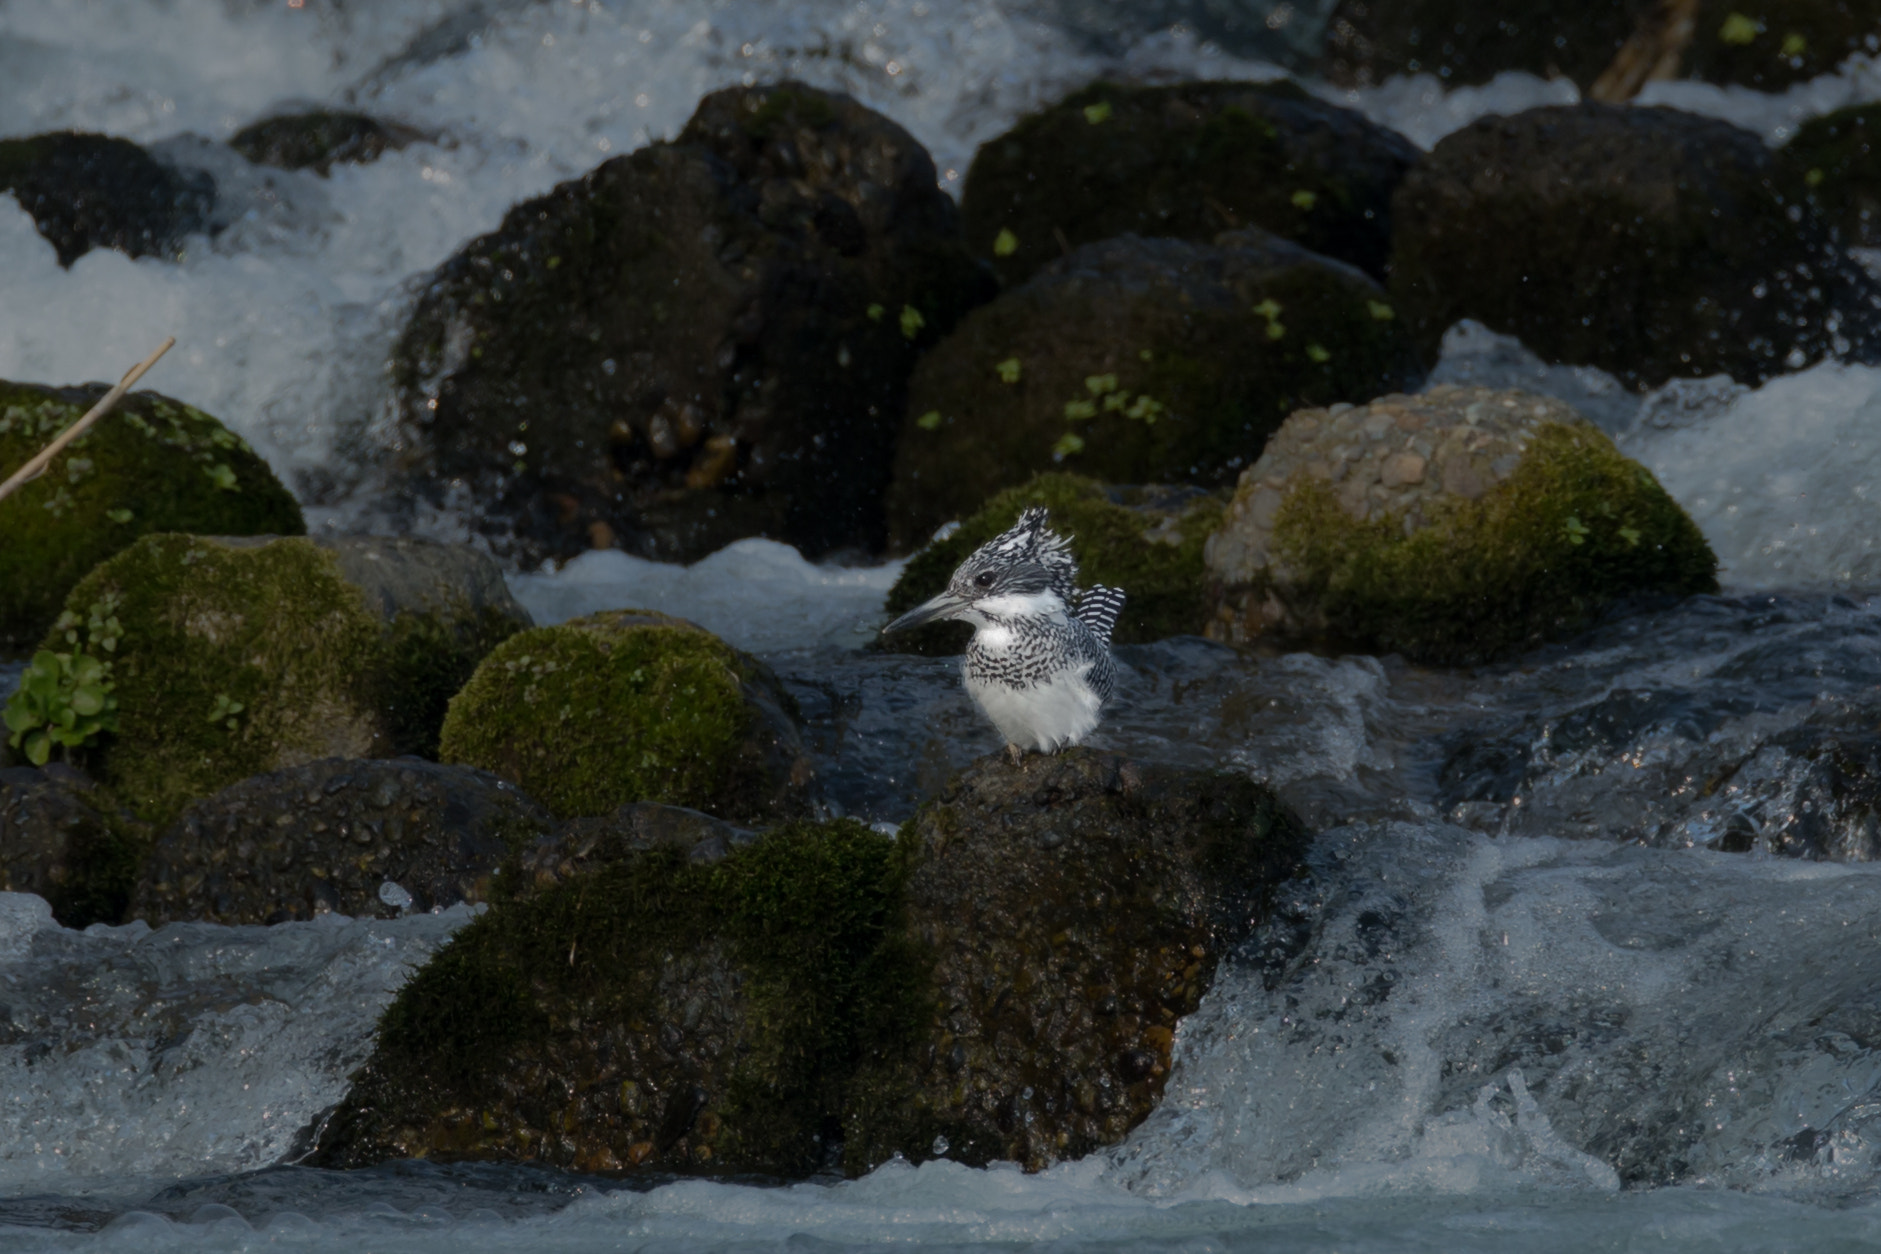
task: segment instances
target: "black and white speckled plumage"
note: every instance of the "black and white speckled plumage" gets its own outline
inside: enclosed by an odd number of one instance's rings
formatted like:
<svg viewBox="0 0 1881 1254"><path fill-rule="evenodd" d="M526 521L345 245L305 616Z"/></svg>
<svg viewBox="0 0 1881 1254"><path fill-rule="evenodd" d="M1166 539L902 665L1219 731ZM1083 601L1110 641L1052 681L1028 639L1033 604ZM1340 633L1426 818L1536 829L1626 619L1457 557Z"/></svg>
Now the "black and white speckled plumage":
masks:
<svg viewBox="0 0 1881 1254"><path fill-rule="evenodd" d="M1047 510L1028 509L1011 529L976 549L954 572L946 591L888 627L894 630L942 617L972 622L976 632L963 658L963 677L969 694L1006 737L1010 748L1050 752L1077 742L1097 725L1102 705L1113 693L1117 674L1108 641L1124 597L1120 590L1098 587L1078 592L1076 563L1063 538L1050 531Z"/></svg>

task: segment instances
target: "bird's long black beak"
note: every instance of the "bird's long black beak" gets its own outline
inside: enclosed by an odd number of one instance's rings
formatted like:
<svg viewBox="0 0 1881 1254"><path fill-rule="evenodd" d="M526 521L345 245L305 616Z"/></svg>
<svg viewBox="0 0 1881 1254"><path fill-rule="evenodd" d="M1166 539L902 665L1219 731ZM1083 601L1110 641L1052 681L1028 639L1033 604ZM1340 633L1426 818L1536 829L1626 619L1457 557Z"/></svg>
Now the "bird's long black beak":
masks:
<svg viewBox="0 0 1881 1254"><path fill-rule="evenodd" d="M943 592L898 618L882 629L882 635L907 630L935 621L955 617L955 612L967 604L966 600L949 592Z"/></svg>

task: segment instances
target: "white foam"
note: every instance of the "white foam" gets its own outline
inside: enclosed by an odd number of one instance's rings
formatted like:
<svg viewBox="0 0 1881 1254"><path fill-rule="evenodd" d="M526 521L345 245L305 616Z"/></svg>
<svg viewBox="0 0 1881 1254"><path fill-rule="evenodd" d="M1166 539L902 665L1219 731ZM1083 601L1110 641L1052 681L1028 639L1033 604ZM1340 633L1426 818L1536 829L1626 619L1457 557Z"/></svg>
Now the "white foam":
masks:
<svg viewBox="0 0 1881 1254"><path fill-rule="evenodd" d="M694 621L739 648L760 654L825 645L854 646L870 640L886 620L882 602L906 563L898 560L868 567L820 566L804 560L795 548L775 541L754 538L738 541L690 566L653 562L615 550L591 550L553 572L509 575L510 589L541 626L604 610L630 608L657 610Z"/></svg>

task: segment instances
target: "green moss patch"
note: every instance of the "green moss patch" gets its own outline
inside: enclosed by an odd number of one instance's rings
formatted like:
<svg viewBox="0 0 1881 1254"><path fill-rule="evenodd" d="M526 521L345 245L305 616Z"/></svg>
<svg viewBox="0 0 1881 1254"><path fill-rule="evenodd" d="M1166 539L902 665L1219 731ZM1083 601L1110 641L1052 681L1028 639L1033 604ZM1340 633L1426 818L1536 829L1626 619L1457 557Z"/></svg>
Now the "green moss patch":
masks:
<svg viewBox="0 0 1881 1254"><path fill-rule="evenodd" d="M603 814L631 801L657 801L741 819L764 811L756 796L769 787L750 751L751 735L760 728L751 687L765 676L759 664L691 624L647 611L614 611L516 634L492 651L450 705L440 740L443 759L481 767L513 781L561 817Z"/></svg>
<svg viewBox="0 0 1881 1254"><path fill-rule="evenodd" d="M617 849L546 889L528 888L467 927L407 985L381 1022L377 1053L324 1138L321 1159L334 1166L398 1156L526 1158L589 1169L706 1168L725 1161L745 1170L803 1173L816 1169L836 1128L847 1078L861 1054L899 1040L915 1020L924 965L894 934L905 875L895 842L853 821L788 824L714 862L693 858L680 848Z"/></svg>
<svg viewBox="0 0 1881 1254"><path fill-rule="evenodd" d="M188 802L254 774L327 756L367 756L385 741L375 690L382 681L379 623L357 590L342 579L330 554L303 538L242 545L190 536L162 534L144 537L94 570L72 591L73 606L112 603L123 631L112 664L118 730L97 753L99 775L144 819L166 823Z"/></svg>
<svg viewBox="0 0 1881 1254"><path fill-rule="evenodd" d="M1448 498L1423 528L1408 536L1398 514L1363 522L1343 511L1331 486L1311 479L1289 488L1274 522L1273 549L1287 572L1282 597L1337 642L1377 652L1395 651L1422 663L1464 663L1484 660L1583 629L1599 610L1617 598L1642 594L1685 595L1717 591L1715 556L1697 527L1651 475L1590 426L1549 423L1540 427L1511 477L1477 501Z"/></svg>
<svg viewBox="0 0 1881 1254"><path fill-rule="evenodd" d="M1054 529L1068 537L1085 585L1101 584L1124 589L1128 598L1112 637L1117 643L1133 643L1200 631L1207 617L1201 545L1219 521L1224 504L1217 496L1177 493L1171 505L1160 507L1158 489L1111 489L1083 476L1048 472L992 498L945 540L934 542L912 557L886 600L889 613L901 614L941 591L957 565L976 548L1009 528L1025 508L1042 505L1050 510ZM885 639L886 648L930 654L959 653L971 631L962 623L942 623Z"/></svg>
<svg viewBox="0 0 1881 1254"><path fill-rule="evenodd" d="M28 649L48 632L73 586L93 567L146 533L170 531L225 535L302 535L306 529L297 503L245 441L206 413L146 391L126 397L119 408L73 444L43 475L0 504L0 649ZM0 476L11 474L72 423L104 393L101 387L59 389L0 382Z"/></svg>

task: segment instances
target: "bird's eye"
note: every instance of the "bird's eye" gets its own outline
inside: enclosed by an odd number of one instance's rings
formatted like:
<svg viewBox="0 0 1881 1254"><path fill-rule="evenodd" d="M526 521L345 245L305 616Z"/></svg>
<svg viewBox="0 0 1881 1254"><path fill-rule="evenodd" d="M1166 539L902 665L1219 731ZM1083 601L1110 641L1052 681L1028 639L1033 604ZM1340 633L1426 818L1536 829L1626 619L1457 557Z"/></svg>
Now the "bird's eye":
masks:
<svg viewBox="0 0 1881 1254"><path fill-rule="evenodd" d="M977 587L984 588L990 588L994 582L994 573L990 571L986 571L979 574L974 577L973 582Z"/></svg>

